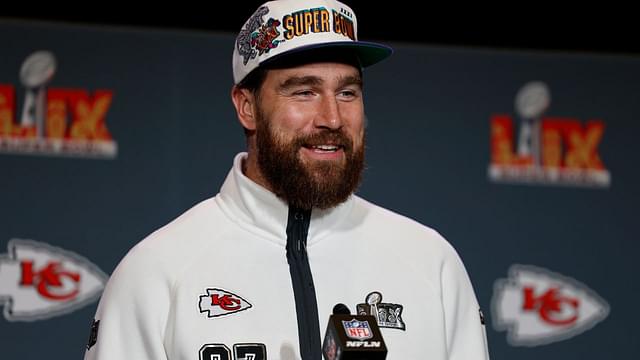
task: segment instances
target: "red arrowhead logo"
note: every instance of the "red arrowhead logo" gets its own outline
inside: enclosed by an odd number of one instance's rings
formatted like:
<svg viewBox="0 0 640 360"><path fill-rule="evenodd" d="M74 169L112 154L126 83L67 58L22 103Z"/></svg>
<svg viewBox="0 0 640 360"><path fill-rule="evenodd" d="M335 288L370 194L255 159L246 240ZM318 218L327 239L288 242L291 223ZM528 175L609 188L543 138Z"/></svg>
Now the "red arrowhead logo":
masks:
<svg viewBox="0 0 640 360"><path fill-rule="evenodd" d="M211 318L225 315L249 309L253 306L240 296L222 289L214 288L210 288L206 290L207 294L199 296L199 308L201 313L207 313L207 317Z"/></svg>
<svg viewBox="0 0 640 360"><path fill-rule="evenodd" d="M31 321L44 319L74 311L83 306L96 300L100 295L108 278L99 268L84 258L74 253L43 243L30 240L11 239L8 244L8 254L0 255L0 305L4 305L4 317L10 321Z"/></svg>
<svg viewBox="0 0 640 360"><path fill-rule="evenodd" d="M499 331L507 331L507 341L514 346L537 346L572 338L592 328L607 317L609 313L609 305L600 296L583 284L574 279L538 267L527 265L512 265L509 271L509 279L498 279L494 286L494 293L492 301L492 311L494 328Z"/></svg>

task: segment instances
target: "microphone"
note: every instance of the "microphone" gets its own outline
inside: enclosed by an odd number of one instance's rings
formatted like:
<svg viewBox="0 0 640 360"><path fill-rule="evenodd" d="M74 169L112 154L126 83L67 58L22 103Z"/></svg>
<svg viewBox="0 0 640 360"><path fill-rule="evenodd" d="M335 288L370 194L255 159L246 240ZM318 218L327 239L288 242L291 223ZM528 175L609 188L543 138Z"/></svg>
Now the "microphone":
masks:
<svg viewBox="0 0 640 360"><path fill-rule="evenodd" d="M348 307L344 304L343 303L339 303L335 305L333 309L333 314L336 315L340 314L343 315L350 315L350 311Z"/></svg>
<svg viewBox="0 0 640 360"><path fill-rule="evenodd" d="M341 303L337 303L333 309L333 314L329 318L328 324L323 343L323 354L325 360L386 360L387 350L375 317L371 315L351 315L347 306Z"/></svg>

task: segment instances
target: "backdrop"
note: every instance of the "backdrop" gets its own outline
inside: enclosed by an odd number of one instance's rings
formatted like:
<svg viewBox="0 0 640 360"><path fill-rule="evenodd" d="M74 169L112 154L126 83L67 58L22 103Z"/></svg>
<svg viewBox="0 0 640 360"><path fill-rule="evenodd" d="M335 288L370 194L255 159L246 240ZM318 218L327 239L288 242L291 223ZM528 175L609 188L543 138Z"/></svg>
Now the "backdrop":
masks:
<svg viewBox="0 0 640 360"><path fill-rule="evenodd" d="M640 176L637 138L640 133L640 57L444 48L407 44L391 44L397 52L388 60L365 71L365 102L368 124L367 170L359 195L437 229L455 246L464 261L485 314L491 355L495 359L628 359L640 357L635 299L640 290L632 271L639 247L636 234ZM0 136L0 303L4 316L0 318L0 345L3 359L67 359L83 357L91 322L104 283L119 261L134 244L199 201L216 194L231 165L233 155L244 149L244 137L229 99L234 35L27 23L0 21Z"/></svg>

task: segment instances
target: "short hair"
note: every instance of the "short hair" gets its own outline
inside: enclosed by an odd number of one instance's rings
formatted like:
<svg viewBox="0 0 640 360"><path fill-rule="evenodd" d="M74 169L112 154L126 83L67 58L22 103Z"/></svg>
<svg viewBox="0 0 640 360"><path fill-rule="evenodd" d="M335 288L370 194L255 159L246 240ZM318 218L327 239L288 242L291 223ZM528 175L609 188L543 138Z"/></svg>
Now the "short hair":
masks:
<svg viewBox="0 0 640 360"><path fill-rule="evenodd" d="M258 67L246 76L240 83L235 86L242 89L246 89L257 95L257 94L265 79L267 74L267 69L263 67Z"/></svg>

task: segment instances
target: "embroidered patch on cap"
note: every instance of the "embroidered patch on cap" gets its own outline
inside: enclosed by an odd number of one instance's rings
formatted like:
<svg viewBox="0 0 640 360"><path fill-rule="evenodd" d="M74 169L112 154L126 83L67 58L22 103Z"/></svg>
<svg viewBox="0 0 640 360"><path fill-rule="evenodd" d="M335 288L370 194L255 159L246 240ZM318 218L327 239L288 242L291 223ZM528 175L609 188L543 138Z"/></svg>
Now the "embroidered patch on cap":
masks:
<svg viewBox="0 0 640 360"><path fill-rule="evenodd" d="M281 0L266 2L258 8L244 24L237 36L232 60L234 83L239 84L250 73L257 68L285 55L313 49L338 48L340 53L348 52L356 56L362 67L370 66L390 56L393 50L389 47L381 44L359 41L357 37L357 19L352 9L346 5L336 0Z"/></svg>

